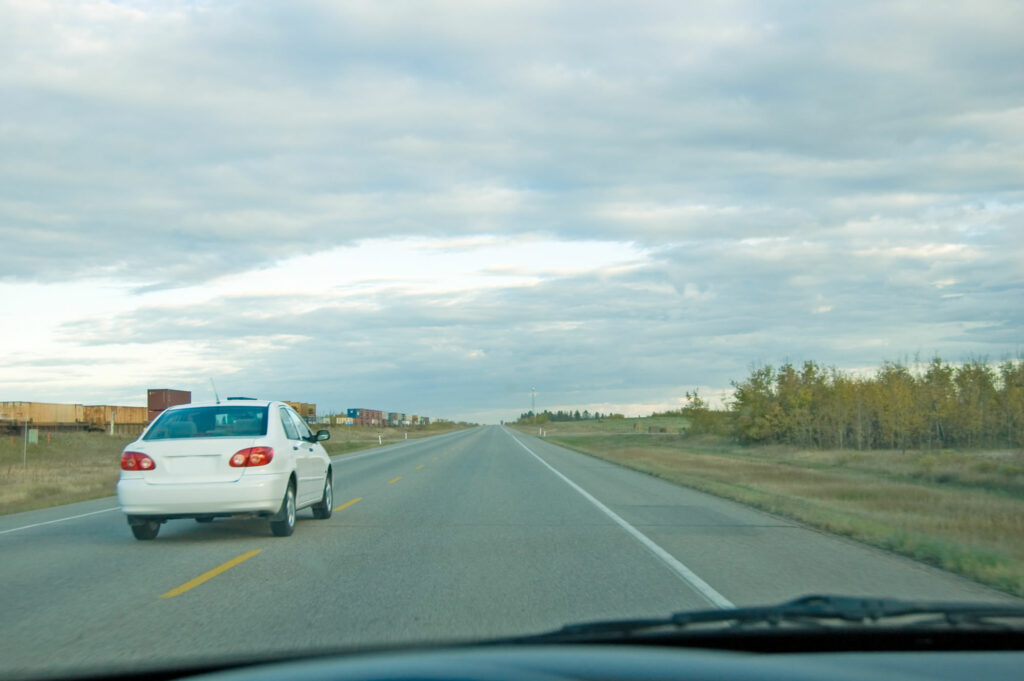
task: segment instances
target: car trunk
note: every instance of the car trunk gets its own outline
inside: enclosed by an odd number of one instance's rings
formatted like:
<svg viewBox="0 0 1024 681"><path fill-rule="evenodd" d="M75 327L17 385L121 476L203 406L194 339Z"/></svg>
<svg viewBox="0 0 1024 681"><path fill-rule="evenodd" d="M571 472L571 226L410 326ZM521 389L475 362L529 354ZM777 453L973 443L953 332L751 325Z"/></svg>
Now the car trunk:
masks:
<svg viewBox="0 0 1024 681"><path fill-rule="evenodd" d="M151 484L213 483L232 482L241 478L245 469L241 467L231 467L228 462L234 453L247 447L253 446L254 440L250 438L234 438L217 437L213 438L189 438L158 440L147 442L143 452L152 457L156 465L154 470L146 473L146 481Z"/></svg>

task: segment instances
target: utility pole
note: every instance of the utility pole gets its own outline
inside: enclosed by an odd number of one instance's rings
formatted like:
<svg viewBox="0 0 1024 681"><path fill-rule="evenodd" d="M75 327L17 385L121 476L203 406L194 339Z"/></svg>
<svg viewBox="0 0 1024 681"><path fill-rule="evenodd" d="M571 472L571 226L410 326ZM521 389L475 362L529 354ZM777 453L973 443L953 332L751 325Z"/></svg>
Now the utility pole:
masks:
<svg viewBox="0 0 1024 681"><path fill-rule="evenodd" d="M536 417L536 409L535 405L536 389L534 386L531 390L531 411Z"/></svg>

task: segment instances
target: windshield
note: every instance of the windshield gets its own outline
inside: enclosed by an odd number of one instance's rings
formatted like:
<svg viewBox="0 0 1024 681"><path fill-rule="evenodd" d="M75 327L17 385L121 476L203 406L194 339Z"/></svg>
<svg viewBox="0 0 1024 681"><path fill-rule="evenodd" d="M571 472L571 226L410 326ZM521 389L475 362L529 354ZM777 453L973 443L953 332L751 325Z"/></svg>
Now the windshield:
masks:
<svg viewBox="0 0 1024 681"><path fill-rule="evenodd" d="M292 1L0 0L0 616L0 677L86 674L342 648L398 647L535 634L574 623L778 604L814 595L1019 604L1024 591L1024 9L1020 0L921 2Z"/></svg>
<svg viewBox="0 0 1024 681"><path fill-rule="evenodd" d="M249 437L266 435L268 408L262 407L216 406L218 407L180 408L163 413L142 438L146 440L156 440L195 437Z"/></svg>

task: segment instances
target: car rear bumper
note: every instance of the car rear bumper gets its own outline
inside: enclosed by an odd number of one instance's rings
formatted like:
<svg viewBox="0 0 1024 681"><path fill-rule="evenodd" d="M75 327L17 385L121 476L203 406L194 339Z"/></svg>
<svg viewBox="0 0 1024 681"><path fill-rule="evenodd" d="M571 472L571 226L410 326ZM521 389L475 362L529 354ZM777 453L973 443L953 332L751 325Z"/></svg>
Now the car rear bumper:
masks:
<svg viewBox="0 0 1024 681"><path fill-rule="evenodd" d="M286 472L263 475L246 475L234 482L195 484L150 484L143 478L120 479L117 485L117 497L122 510L127 515L159 517L182 517L241 514L274 514L280 508L290 474Z"/></svg>

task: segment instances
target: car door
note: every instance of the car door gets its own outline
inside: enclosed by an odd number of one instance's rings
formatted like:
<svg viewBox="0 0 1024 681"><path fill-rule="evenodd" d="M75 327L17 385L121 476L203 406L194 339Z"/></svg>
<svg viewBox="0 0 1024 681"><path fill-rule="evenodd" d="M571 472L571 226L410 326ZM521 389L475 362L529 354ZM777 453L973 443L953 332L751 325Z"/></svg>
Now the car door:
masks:
<svg viewBox="0 0 1024 681"><path fill-rule="evenodd" d="M320 444L312 441L313 434L304 421L294 410L287 407L286 411L291 418L299 436L300 446L296 451L299 482L299 490L305 490L304 494L297 492L298 501L302 505L319 501L322 492L325 469L321 463L321 458L316 454Z"/></svg>
<svg viewBox="0 0 1024 681"><path fill-rule="evenodd" d="M299 506L309 496L308 483L309 485L308 460L308 453L306 445L310 444L303 440L299 429L288 408L284 406L280 406L278 411L282 427L286 438L289 451L294 461L296 478L296 501Z"/></svg>
<svg viewBox="0 0 1024 681"><path fill-rule="evenodd" d="M310 453L312 469L315 473L317 494L316 499L319 500L323 488L323 484L326 479L327 470L331 463L331 459L327 452L310 427L302 418L297 416L300 422L300 434L311 440Z"/></svg>

